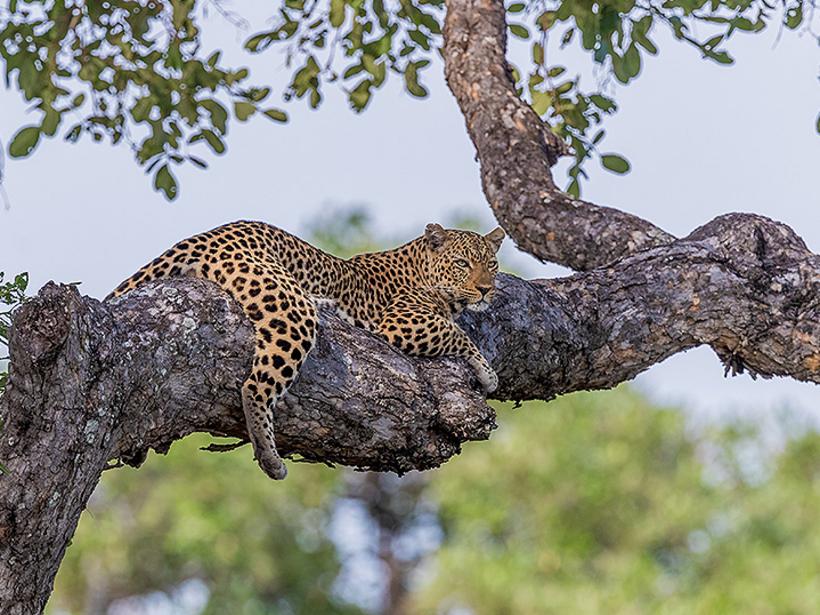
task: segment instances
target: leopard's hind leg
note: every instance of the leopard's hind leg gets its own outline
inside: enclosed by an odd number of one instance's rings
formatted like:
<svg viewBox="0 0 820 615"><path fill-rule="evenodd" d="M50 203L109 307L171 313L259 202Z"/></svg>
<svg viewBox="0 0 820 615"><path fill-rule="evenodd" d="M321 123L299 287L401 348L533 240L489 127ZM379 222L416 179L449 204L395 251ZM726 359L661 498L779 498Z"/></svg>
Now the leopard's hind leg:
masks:
<svg viewBox="0 0 820 615"><path fill-rule="evenodd" d="M249 436L259 465L272 479L283 479L288 472L276 449L273 425L273 414L276 403L291 385L315 340L317 318L314 304L308 295L281 264L258 249L227 250L222 248L221 232L231 232L228 227L201 234L180 242L123 282L108 298L119 296L148 281L181 275L191 275L213 281L231 294L254 324L256 342L252 372L242 387L242 404ZM256 236L257 245L265 243Z"/></svg>
<svg viewBox="0 0 820 615"><path fill-rule="evenodd" d="M229 291L254 323L256 334L256 348L253 361L253 369L242 390L242 403L249 435L257 461L265 473L273 479L283 479L288 472L276 448L273 423L274 406L294 381L302 364L314 344L317 324L316 310L313 302L282 265L274 261L245 260L238 254L233 264L221 263L203 273L203 277L214 280Z"/></svg>

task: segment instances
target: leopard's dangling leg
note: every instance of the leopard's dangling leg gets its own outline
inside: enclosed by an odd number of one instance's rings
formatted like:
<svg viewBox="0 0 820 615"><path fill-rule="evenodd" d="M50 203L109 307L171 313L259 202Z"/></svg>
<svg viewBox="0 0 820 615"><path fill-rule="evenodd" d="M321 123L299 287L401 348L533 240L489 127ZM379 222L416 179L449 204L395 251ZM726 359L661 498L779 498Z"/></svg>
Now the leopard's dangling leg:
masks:
<svg viewBox="0 0 820 615"><path fill-rule="evenodd" d="M238 252L233 258L231 266L224 262L203 272L203 277L211 279L230 292L254 324L256 343L252 372L242 387L242 403L249 435L257 461L264 472L276 481L285 478L287 469L276 448L273 421L276 402L281 398L296 378L299 370L315 341L317 322L316 310L312 301L282 265L274 261L263 261Z"/></svg>

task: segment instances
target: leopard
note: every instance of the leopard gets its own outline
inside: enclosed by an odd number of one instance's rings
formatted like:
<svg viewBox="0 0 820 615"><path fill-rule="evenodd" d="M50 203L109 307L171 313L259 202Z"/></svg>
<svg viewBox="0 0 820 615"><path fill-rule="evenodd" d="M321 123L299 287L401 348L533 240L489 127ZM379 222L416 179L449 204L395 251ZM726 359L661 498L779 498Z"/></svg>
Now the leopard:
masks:
<svg viewBox="0 0 820 615"><path fill-rule="evenodd" d="M496 294L497 253L506 235L500 226L484 235L469 230L447 229L436 223L426 225L424 234L391 250L359 254L347 259L338 258L286 231L265 222L240 219L180 241L118 285L105 300L112 301L151 281L186 276L213 281L237 301L255 329L255 345L251 373L242 385L241 402L248 434L258 466L273 480L285 479L287 468L275 445L274 412L277 402L292 385L316 340L319 307L329 305L348 323L380 336L407 355L429 357L456 356L467 360L486 396L498 388L498 376L482 353L455 320L465 310L486 311Z"/></svg>

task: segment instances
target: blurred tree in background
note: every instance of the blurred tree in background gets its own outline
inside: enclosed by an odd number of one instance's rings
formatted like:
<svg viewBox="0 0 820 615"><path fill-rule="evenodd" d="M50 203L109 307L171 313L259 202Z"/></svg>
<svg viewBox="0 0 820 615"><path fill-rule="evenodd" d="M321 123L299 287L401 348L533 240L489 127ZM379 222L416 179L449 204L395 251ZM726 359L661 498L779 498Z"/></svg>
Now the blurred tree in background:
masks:
<svg viewBox="0 0 820 615"><path fill-rule="evenodd" d="M730 428L693 436L687 434L680 411L653 408L642 396L623 388L613 392L573 395L548 404L535 402L518 411L500 406L500 428L490 446L469 446L460 458L440 470L403 479L292 463L295 479L273 491L244 452L210 456L195 450L204 439L191 438L175 446L166 460L153 457L140 471L125 469L107 475L97 490L58 575L50 613L167 613L175 591L196 580L199 599L185 613L474 613L478 615L561 613L815 613L820 600L820 436L810 431L788 442L782 454L770 455L755 427ZM116 599L160 591L168 594L151 610L143 597L141 610L107 610ZM767 466L763 476L749 472L741 461L751 448ZM343 561L357 539L361 550L374 546L373 560ZM373 600L374 574L379 595Z"/></svg>
<svg viewBox="0 0 820 615"><path fill-rule="evenodd" d="M820 435L810 430L788 443L780 455L772 455L760 430L747 423L692 436L686 434L684 414L676 410L653 408L645 398L623 387L609 393L575 394L550 404L528 403L520 411L501 411L501 427L489 447L474 446L435 475L432 483L445 531L444 542L414 599L414 613L464 612L482 615L553 613L815 613L820 597Z"/></svg>
<svg viewBox="0 0 820 615"><path fill-rule="evenodd" d="M179 613L298 614L341 613L520 615L555 613L815 613L820 597L820 441L816 432L782 421L782 451L774 450L762 429L747 423L691 432L681 411L653 407L644 397L623 386L615 391L567 396L549 403L529 402L520 410L499 403L499 427L489 446L468 446L461 456L437 471L399 477L291 463L292 479L274 488L255 468L247 450L211 455L197 451L209 438L197 435L175 445L165 459L153 454L139 471L126 468L104 474L62 565L47 612L83 615L122 615ZM353 209L307 225L313 240L341 255L373 248L371 221L364 210Z"/></svg>
<svg viewBox="0 0 820 615"><path fill-rule="evenodd" d="M330 591L340 566L334 547L325 531L333 506L333 496L340 474L317 466L297 465L294 470L299 479L279 490L271 490L269 482L254 469L254 463L247 450L217 455L197 451L209 438L196 436L177 444L167 458L152 457L139 471L123 468L104 477L91 500L56 582L51 609L66 609L73 613L102 614L119 599L159 591L168 593L168 601L193 578L201 582L198 593L190 599L195 604L204 604L204 614L242 613L252 615L274 612L291 613L361 613L358 608L334 603Z"/></svg>

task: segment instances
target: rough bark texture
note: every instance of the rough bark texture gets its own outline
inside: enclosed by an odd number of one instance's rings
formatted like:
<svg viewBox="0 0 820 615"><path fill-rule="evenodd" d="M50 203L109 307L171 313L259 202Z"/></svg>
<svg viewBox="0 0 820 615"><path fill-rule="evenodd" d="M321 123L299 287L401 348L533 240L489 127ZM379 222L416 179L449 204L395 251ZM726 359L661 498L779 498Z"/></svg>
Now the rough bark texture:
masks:
<svg viewBox="0 0 820 615"><path fill-rule="evenodd" d="M698 345L710 345L732 373L785 376L820 383L820 261L789 227L760 216L732 214L715 219L681 240L634 216L567 197L554 186L549 170L562 149L533 112L516 97L505 60L505 31L503 3L493 0L448 0L444 53L448 82L463 112L480 160L484 190L499 220L523 249L545 260L564 264L582 273L564 279L527 281L499 275L497 297L488 313L463 315L462 323L500 375L499 399L546 399L575 390L613 387L673 354ZM251 327L232 300L207 282L183 279L147 286L110 305L80 295L74 288L49 284L16 314L11 340L11 373L7 392L0 400L0 459L10 471L0 478L0 614L21 615L40 612L50 592L54 576L81 513L106 464L114 458L138 466L150 448L165 452L172 442L196 430L245 437L238 389L249 370L252 352ZM457 361L412 359L398 353L380 339L323 312L317 343L296 383L276 411L279 450L287 455L369 469L403 471L436 467L458 452L463 442L488 438L495 417L471 383L469 368Z"/></svg>

